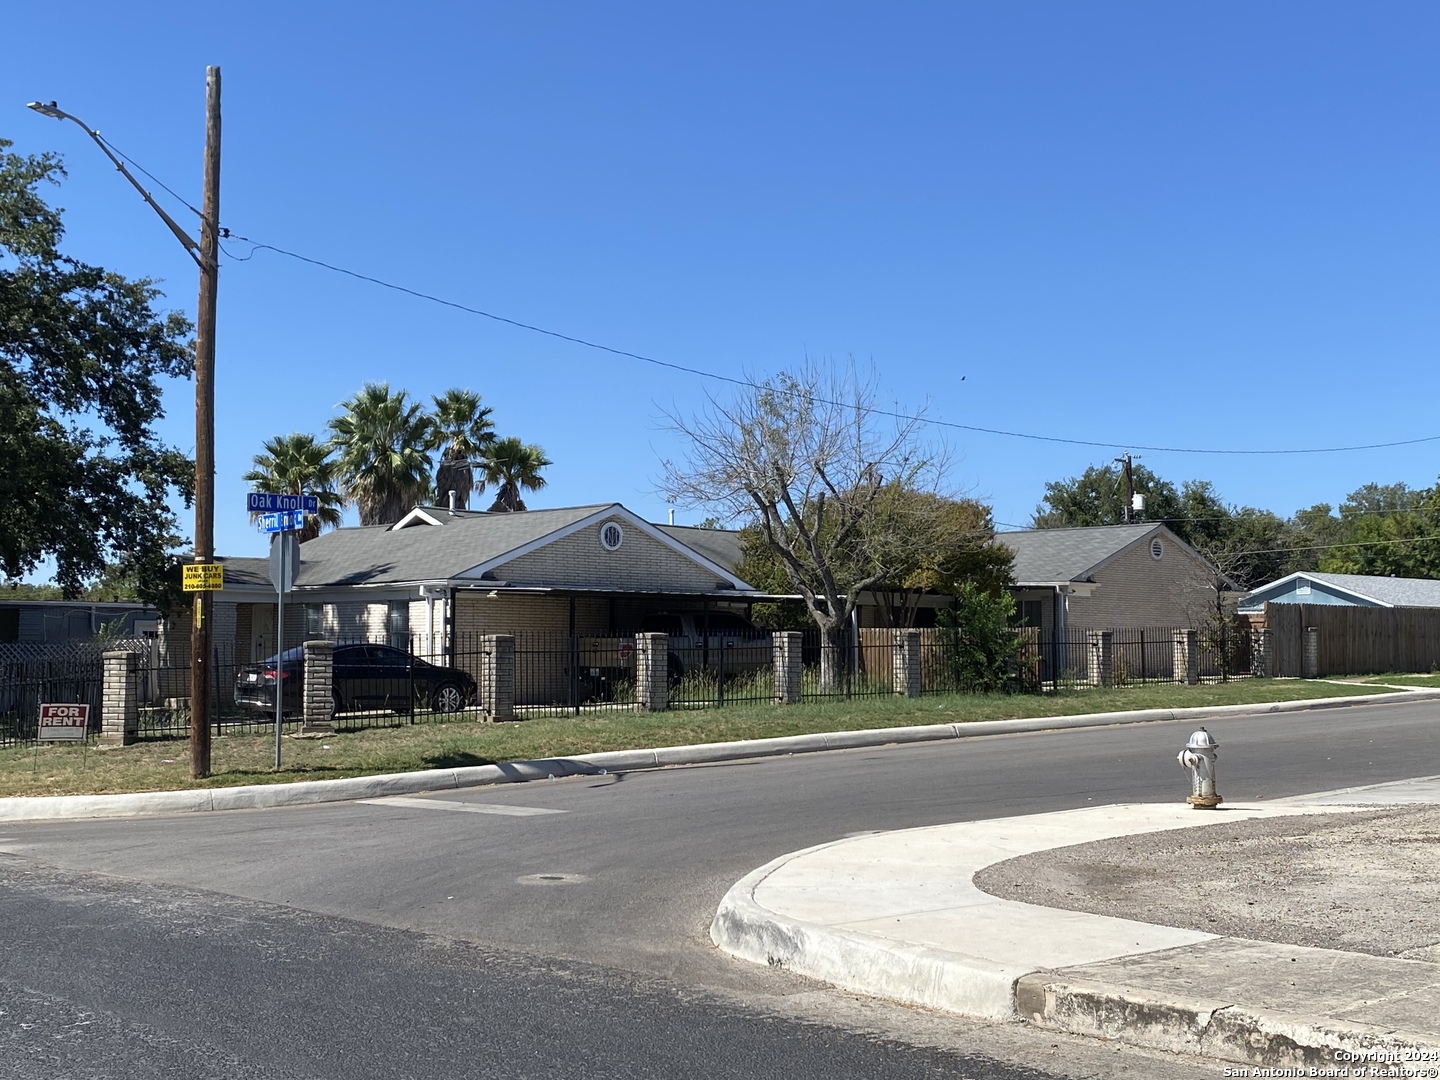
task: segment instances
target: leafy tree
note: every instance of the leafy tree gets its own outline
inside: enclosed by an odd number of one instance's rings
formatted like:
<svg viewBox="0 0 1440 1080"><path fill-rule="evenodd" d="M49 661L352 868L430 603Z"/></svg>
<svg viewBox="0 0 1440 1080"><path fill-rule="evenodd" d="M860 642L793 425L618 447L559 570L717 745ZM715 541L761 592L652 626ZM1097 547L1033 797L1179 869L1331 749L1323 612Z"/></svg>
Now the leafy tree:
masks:
<svg viewBox="0 0 1440 1080"><path fill-rule="evenodd" d="M1123 470L1113 464L1088 467L1081 476L1046 483L1044 498L1033 514L1032 525L1036 528L1076 527L1119 524L1123 522L1127 491ZM1171 522L1184 516L1179 493L1173 484L1162 479L1143 465L1135 464L1132 470L1135 491L1146 496L1145 520Z"/></svg>
<svg viewBox="0 0 1440 1080"><path fill-rule="evenodd" d="M940 647L957 688L966 692L994 692L1004 689L1008 683L1013 662L1023 646L1022 640L1011 626L1015 613L1014 600L1008 592L988 593L967 581L957 589L954 609L942 609L937 614Z"/></svg>
<svg viewBox="0 0 1440 1080"><path fill-rule="evenodd" d="M1380 485L1371 483L1356 490L1341 504L1335 544L1321 552L1318 569L1326 572L1408 577L1440 577L1440 484L1430 489L1412 489L1404 484Z"/></svg>
<svg viewBox="0 0 1440 1080"><path fill-rule="evenodd" d="M10 141L0 139L0 461L0 570L13 579L31 572L47 557L55 559L55 581L66 597L78 596L85 584L114 563L133 578L138 598L169 608L176 602L178 573L169 552L181 542L167 502L176 492L188 502L193 495L194 462L156 437L151 428L162 416L160 379L186 377L194 370L188 323L181 314L155 311L161 295L151 278L130 279L59 253L63 217L40 196L41 184L58 184L65 174L58 157L13 155Z"/></svg>
<svg viewBox="0 0 1440 1080"><path fill-rule="evenodd" d="M917 438L920 419L899 418L890 429L877 413L875 383L858 378L853 367L837 372L809 362L802 369L740 388L727 403L711 397L707 411L687 419L671 413L671 428L685 439L686 458L663 462L665 490L677 504L714 509L725 520L750 520L784 571L788 592L800 593L821 637L821 686L828 690L838 685L840 639L862 593L884 580L888 572L885 531L872 526L889 485L926 490L940 463L925 453Z"/></svg>
<svg viewBox="0 0 1440 1080"><path fill-rule="evenodd" d="M527 510L520 492L541 490L547 482L540 474L542 469L552 464L538 445L524 445L518 437L508 437L493 441L484 451L481 460L482 482L477 485L477 491L483 491L486 486L494 485L498 488L496 497L489 509L493 512L510 512Z"/></svg>
<svg viewBox="0 0 1440 1080"><path fill-rule="evenodd" d="M462 509L468 508L471 491L481 489L475 478L473 465L495 441L494 426L490 418L492 410L482 405L480 395L467 390L453 388L434 398L434 435L431 449L440 450L441 456L435 479L435 498L438 505L447 505L449 491L455 491L457 506Z"/></svg>
<svg viewBox="0 0 1440 1080"><path fill-rule="evenodd" d="M297 535L301 543L316 538L323 530L340 526L345 499L337 492L337 470L330 445L318 442L313 435L298 433L273 437L264 443L262 452L253 456L254 467L241 478L260 492L283 494L308 494L317 497L319 513L306 516L306 523Z"/></svg>
<svg viewBox="0 0 1440 1080"><path fill-rule="evenodd" d="M331 445L337 454L336 470L346 498L358 506L361 525L393 524L414 506L424 502L431 489L431 459L428 448L434 444L434 423L421 404L410 400L403 389L392 393L388 383L366 383L361 390L341 404L344 413L330 421Z"/></svg>

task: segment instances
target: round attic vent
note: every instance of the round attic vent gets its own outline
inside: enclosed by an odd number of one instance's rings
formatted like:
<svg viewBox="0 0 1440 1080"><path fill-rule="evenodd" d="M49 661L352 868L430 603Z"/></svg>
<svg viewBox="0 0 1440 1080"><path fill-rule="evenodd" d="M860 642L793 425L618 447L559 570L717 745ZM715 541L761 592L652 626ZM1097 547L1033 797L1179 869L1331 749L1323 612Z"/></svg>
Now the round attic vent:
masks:
<svg viewBox="0 0 1440 1080"><path fill-rule="evenodd" d="M1163 544L1160 538L1157 537L1152 540L1150 547L1150 552L1153 558L1158 561L1163 558Z"/></svg>
<svg viewBox="0 0 1440 1080"><path fill-rule="evenodd" d="M611 521L602 525L600 532L600 541L603 548L609 551L617 551L623 543L623 531L618 523Z"/></svg>

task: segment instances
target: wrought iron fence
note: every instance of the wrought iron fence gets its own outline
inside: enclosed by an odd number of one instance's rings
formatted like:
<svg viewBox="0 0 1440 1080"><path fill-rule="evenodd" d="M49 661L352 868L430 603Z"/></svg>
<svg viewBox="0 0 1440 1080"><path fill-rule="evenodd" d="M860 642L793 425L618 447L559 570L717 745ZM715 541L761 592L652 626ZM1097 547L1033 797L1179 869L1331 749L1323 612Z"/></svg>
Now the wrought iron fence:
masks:
<svg viewBox="0 0 1440 1080"><path fill-rule="evenodd" d="M1123 686L1176 682L1177 628L1125 628L1108 631L1108 640L1088 629L1015 629L998 657L994 643L976 642L957 629L929 628L917 632L919 693L944 694L989 690L1036 693L1095 686ZM149 641L0 647L0 747L32 743L41 701L90 703L92 732L100 730L104 652L124 646L142 654L138 677L139 733L142 739L183 738L189 734L189 661L183 654L161 659ZM338 642L334 678L335 726L340 730L475 718L485 666L482 637L456 636L443 655L427 653L420 641ZM519 631L515 636L515 704L517 717L597 715L640 708L636 696L636 641L634 633L573 634L563 631ZM668 637L666 666L668 707L688 710L774 701L774 638L769 632L728 630L707 635ZM801 701L890 696L905 690L908 675L898 660L896 631L885 629L844 630L826 642L817 629L802 633ZM212 730L218 733L269 730L274 724L274 680L280 674L285 727L299 726L303 665L299 648L287 650L284 661L252 661L221 642L212 654ZM1216 682L1250 675L1251 633L1226 625L1194 633L1194 667L1200 682Z"/></svg>

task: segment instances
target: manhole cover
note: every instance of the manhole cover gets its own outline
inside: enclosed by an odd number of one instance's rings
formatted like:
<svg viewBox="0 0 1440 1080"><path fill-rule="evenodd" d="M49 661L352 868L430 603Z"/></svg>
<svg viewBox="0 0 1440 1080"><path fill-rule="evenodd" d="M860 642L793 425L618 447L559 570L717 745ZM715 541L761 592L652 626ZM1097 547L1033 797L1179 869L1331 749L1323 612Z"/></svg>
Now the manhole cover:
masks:
<svg viewBox="0 0 1440 1080"><path fill-rule="evenodd" d="M569 873L543 873L522 876L516 879L518 883L529 885L543 885L576 884L587 880L586 875Z"/></svg>

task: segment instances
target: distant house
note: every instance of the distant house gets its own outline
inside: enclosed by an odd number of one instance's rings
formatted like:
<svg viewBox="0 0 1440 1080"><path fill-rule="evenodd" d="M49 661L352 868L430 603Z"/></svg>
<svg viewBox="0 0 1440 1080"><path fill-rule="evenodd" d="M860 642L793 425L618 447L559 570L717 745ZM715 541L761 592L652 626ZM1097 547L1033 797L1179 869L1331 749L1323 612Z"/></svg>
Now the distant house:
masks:
<svg viewBox="0 0 1440 1080"><path fill-rule="evenodd" d="M1213 565L1161 523L1144 524L1028 530L997 533L995 538L1014 553L1012 593L1024 625L1063 632L1068 628L1192 628L1214 609L1217 582L1231 595L1232 590Z"/></svg>
<svg viewBox="0 0 1440 1080"><path fill-rule="evenodd" d="M156 630L157 612L140 603L39 600L5 600L0 592L0 644L51 644L89 642L104 631L112 637L137 637Z"/></svg>
<svg viewBox="0 0 1440 1080"><path fill-rule="evenodd" d="M1253 590L1240 602L1239 611L1245 614L1262 614L1267 603L1330 605L1387 608L1440 608L1440 580L1326 573L1304 571L1291 574Z"/></svg>

